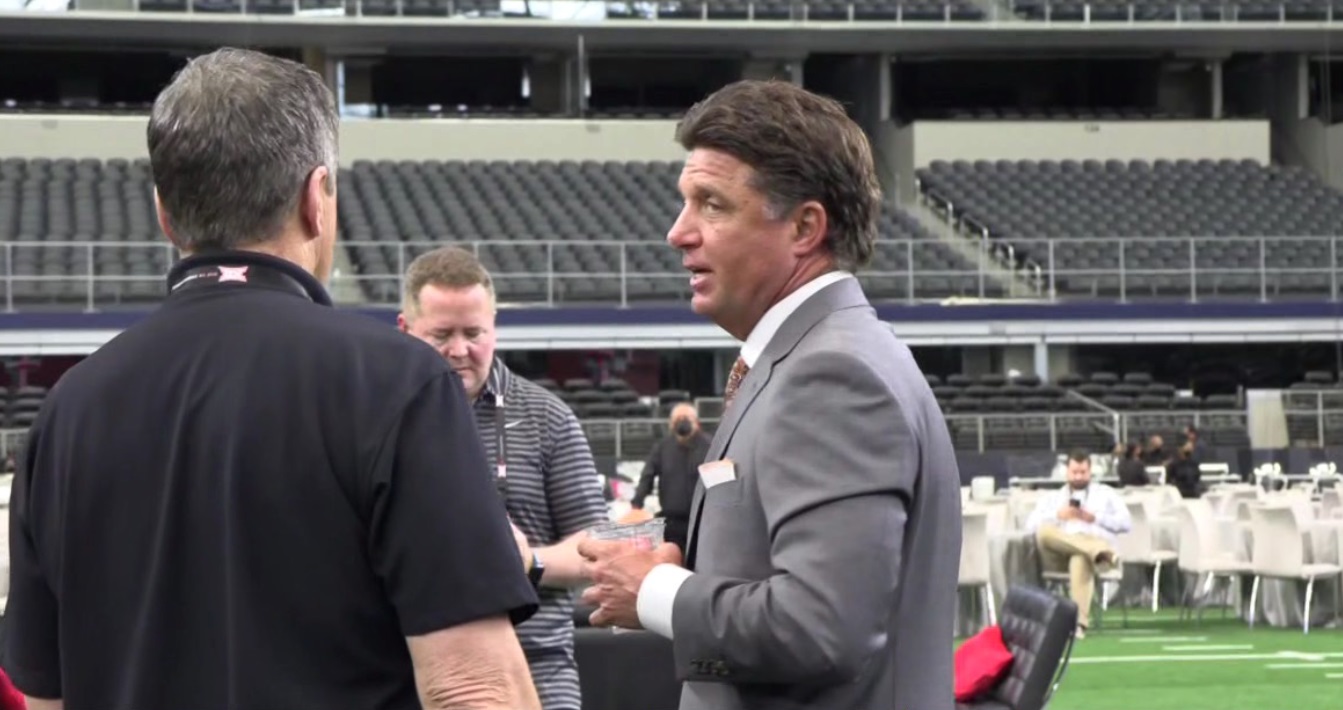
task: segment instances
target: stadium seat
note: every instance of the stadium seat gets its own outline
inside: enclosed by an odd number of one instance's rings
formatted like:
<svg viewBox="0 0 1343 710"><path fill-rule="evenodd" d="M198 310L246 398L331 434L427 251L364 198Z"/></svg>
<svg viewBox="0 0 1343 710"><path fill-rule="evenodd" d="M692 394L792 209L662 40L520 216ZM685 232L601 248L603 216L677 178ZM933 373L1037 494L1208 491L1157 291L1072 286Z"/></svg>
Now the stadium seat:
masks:
<svg viewBox="0 0 1343 710"><path fill-rule="evenodd" d="M923 192L949 204L966 220L985 229L993 239L1012 244L1018 257L1047 269L1053 263L1056 290L1074 296L1119 297L1236 297L1281 296L1321 296L1332 292L1330 240L1317 238L1336 235L1343 216L1343 196L1301 168L1260 165L1253 161L1010 161L936 162L917 172ZM1038 239L1056 239L1052 250ZM1191 251L1189 237L1203 237ZM1267 275L1261 286L1260 264Z"/></svg>
<svg viewBox="0 0 1343 710"><path fill-rule="evenodd" d="M405 261L446 241L478 244L479 256L494 275L501 300L519 302L607 303L624 299L633 302L685 300L690 294L679 254L665 244L666 231L676 219L682 202L675 188L681 164L668 162L526 161L359 161L342 174L343 198L340 204L342 235L370 300L385 303L398 298L395 276ZM909 241L881 243L861 281L874 301L978 294L980 283L968 258L931 234L908 213L889 207L880 217L880 239ZM622 265L626 274L638 274L638 279L621 278Z"/></svg>

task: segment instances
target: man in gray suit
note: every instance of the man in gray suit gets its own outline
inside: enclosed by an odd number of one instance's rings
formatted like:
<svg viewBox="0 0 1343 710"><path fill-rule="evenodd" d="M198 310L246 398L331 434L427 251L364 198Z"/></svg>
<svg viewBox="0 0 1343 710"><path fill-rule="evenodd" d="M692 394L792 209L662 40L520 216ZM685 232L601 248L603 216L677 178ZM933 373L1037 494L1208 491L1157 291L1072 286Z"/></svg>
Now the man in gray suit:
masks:
<svg viewBox="0 0 1343 710"><path fill-rule="evenodd" d="M678 128L678 139L689 153L679 184L686 203L668 237L691 272L692 307L744 342L726 388L727 410L716 432L695 494L684 566L674 545L640 553L626 543L591 540L580 546L594 583L584 597L597 606L592 624L647 629L672 639L678 675L684 680L681 710L952 710L953 696L952 643L961 538L959 475L944 419L910 351L877 319L852 272L871 259L881 196L868 141L839 104L785 83L746 81L727 86L690 110Z"/></svg>

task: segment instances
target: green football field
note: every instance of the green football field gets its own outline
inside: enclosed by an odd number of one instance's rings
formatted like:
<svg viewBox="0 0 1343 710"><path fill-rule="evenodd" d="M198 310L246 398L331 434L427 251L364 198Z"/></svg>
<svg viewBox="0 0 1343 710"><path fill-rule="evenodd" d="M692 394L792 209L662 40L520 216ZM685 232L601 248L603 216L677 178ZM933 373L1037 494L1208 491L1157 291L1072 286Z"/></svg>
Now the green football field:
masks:
<svg viewBox="0 0 1343 710"><path fill-rule="evenodd" d="M1218 610L1208 609L1202 624L1179 620L1175 611L1157 614L1130 609L1128 628L1121 627L1118 609L1106 613L1104 629L1094 630L1075 644L1072 658L1050 710L1343 710L1343 629L1314 627L1307 636L1298 628L1248 628L1242 619L1220 619Z"/></svg>

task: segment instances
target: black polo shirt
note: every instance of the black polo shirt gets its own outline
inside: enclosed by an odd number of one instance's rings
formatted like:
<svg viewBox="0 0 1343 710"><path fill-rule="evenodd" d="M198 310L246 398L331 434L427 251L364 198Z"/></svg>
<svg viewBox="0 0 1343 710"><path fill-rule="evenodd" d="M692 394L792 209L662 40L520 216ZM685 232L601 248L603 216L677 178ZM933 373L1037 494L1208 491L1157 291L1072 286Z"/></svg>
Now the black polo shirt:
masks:
<svg viewBox="0 0 1343 710"><path fill-rule="evenodd" d="M32 696L64 696L66 710L302 710L420 708L405 638L506 612L518 623L536 612L537 596L527 580L491 476L460 379L431 348L375 320L332 308L320 283L291 263L261 255L235 252L183 260L168 277L175 288L161 308L71 369L48 394L12 487L11 568L6 666L17 688Z"/></svg>

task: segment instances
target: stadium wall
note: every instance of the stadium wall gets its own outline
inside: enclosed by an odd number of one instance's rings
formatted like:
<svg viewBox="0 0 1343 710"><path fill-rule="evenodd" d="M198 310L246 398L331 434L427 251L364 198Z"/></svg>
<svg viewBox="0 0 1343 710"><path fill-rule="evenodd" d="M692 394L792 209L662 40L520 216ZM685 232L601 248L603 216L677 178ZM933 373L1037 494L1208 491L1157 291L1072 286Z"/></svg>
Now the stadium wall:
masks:
<svg viewBox="0 0 1343 710"><path fill-rule="evenodd" d="M1270 159L1270 123L1265 120L1168 121L917 121L898 128L897 146L909 147L914 167L924 167L934 161L978 160L1149 160L1249 159L1266 164Z"/></svg>
<svg viewBox="0 0 1343 710"><path fill-rule="evenodd" d="M441 119L345 119L341 125L341 164L348 165L359 160L682 160L685 152L674 142L675 120ZM0 117L0 157L128 159L146 158L146 116L83 116L22 114Z"/></svg>

